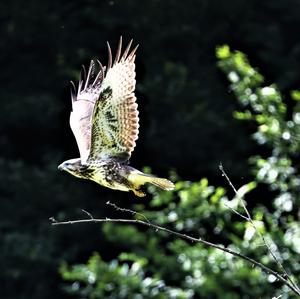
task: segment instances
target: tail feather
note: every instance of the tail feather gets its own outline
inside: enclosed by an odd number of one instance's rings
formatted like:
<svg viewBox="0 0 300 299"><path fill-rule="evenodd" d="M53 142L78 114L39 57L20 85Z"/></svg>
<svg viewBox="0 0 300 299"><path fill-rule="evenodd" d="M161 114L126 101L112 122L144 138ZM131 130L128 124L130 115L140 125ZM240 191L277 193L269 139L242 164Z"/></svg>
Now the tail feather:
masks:
<svg viewBox="0 0 300 299"><path fill-rule="evenodd" d="M173 190L175 186L172 182L167 179L163 178L160 178L150 175L139 172L133 172L128 176L128 180L133 184L135 188L139 189L141 185L144 185L145 183L149 183L154 185L164 190Z"/></svg>
<svg viewBox="0 0 300 299"><path fill-rule="evenodd" d="M167 179L155 177L148 181L148 182L164 190L173 190L175 186L174 185L171 181L167 180Z"/></svg>

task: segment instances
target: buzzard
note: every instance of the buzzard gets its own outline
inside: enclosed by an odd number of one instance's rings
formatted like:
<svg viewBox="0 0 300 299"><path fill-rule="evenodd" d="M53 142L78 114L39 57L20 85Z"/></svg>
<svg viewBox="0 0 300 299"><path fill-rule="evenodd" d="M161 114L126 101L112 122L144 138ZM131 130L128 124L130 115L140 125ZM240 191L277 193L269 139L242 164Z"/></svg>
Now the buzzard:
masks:
<svg viewBox="0 0 300 299"><path fill-rule="evenodd" d="M100 62L91 60L87 75L84 66L81 71L77 91L73 82L71 88L72 110L70 117L70 125L77 142L81 158L67 160L58 166L58 170L64 170L77 177L92 180L101 185L109 188L124 191L133 191L135 195L142 197L146 195L140 188L146 183L150 183L164 190L171 190L175 187L171 181L144 173L130 166L129 159L138 139L139 120L136 99L134 92L135 88L135 53L138 46L131 50L132 39L122 54L122 38L121 36L114 60L112 62L112 52L108 42L108 64L106 68Z"/></svg>

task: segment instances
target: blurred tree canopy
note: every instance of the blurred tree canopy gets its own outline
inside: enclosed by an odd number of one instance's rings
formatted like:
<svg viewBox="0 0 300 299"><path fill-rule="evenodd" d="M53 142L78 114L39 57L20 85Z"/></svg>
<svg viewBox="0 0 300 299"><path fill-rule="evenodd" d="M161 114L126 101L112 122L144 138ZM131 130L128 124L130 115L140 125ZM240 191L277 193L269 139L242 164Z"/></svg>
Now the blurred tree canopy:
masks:
<svg viewBox="0 0 300 299"><path fill-rule="evenodd" d="M70 108L69 80L77 80L81 64L88 64L91 58L98 58L105 64L107 59L106 40L115 48L120 34L125 40L132 38L140 45L137 55L137 93L141 122L140 138L131 162L136 168L151 165L153 172L166 176L171 169L179 175L176 193L156 193L155 189L139 209L155 211L152 219L197 234L215 231L211 236L217 242L227 242L258 258L265 257L265 263L271 263L254 237L245 240L245 225L231 216L222 206L226 191L219 185L225 185L217 167L221 160L235 183L242 185L254 179L262 184L251 193L251 206L258 221L262 219L267 223L266 231L278 246L284 246L285 263L298 273L296 252L299 245L296 205L299 201L298 153L299 139L299 114L300 42L293 33L300 23L300 3L296 0L258 1L231 0L226 2L213 0L165 1L110 0L96 1L21 1L13 0L0 2L0 44L1 80L0 97L2 108L0 123L0 178L1 209L0 214L1 239L0 276L2 296L7 299L18 298L66 298L58 270L64 260L69 264L85 263L93 251L100 252L92 256L89 265L106 273L108 278L94 278L100 285L98 289L91 286L85 271L81 280L88 290L76 283L66 288L76 294L98 298L112 275L115 289L122 281L127 280L128 291L114 298L125 298L132 294L142 293L150 298L189 298L196 295L208 298L216 298L226 293L232 299L240 291L249 297L268 294L275 289L259 271L216 251L172 240L150 232L141 232L133 227L118 227L81 226L52 229L47 218L55 215L59 220L81 216L81 209L88 210L98 217L115 215L104 204L109 199L126 206L140 203L133 195L104 189L90 182L77 180L70 176L58 173L57 166L62 160L78 156L76 144L68 124ZM232 54L227 46L218 50L219 65L233 85L229 89L226 79L216 65L215 46L225 44L246 53L253 64L259 68L266 78L262 86L262 76L250 66L241 52ZM64 278L74 281L79 279L66 265L61 267ZM239 108L236 97L244 107L232 117L232 113ZM242 124L237 119L251 119L255 121ZM280 293L282 286L273 281ZM178 219L172 221L173 209ZM204 179L199 182L200 177L207 177L211 185ZM254 295L255 289L248 286L260 286ZM215 260L219 267L211 267ZM250 156L252 168L247 161Z"/></svg>

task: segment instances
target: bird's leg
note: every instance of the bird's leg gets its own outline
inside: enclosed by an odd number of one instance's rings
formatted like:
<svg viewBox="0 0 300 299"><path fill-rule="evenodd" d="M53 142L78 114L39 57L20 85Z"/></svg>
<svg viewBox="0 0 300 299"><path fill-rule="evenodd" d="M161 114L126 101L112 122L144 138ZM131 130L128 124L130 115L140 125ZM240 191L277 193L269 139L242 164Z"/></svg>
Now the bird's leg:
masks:
<svg viewBox="0 0 300 299"><path fill-rule="evenodd" d="M146 196L146 192L145 194L142 190L133 188L132 190L136 196L141 197L145 197Z"/></svg>

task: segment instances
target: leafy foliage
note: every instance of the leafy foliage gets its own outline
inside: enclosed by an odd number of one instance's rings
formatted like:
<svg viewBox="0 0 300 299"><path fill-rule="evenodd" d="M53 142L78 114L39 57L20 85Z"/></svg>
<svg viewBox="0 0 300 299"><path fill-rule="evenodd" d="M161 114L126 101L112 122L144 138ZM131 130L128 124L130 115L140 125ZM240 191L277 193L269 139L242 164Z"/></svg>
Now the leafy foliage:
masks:
<svg viewBox="0 0 300 299"><path fill-rule="evenodd" d="M146 271L145 267L147 263L147 259L138 257L133 254L123 254L118 257L118 260L113 260L108 263L103 262L99 255L95 254L91 257L86 265L78 265L73 267L71 272L64 264L61 268L62 275L65 280L76 281L69 287L65 289L71 294L80 294L81 297L98 298L131 298L135 299L148 298L154 298L158 299L163 298L191 298L192 291L184 291L178 288L166 286L163 281L155 277L146 277Z"/></svg>
<svg viewBox="0 0 300 299"><path fill-rule="evenodd" d="M257 126L257 130L252 136L259 144L267 146L271 151L264 155L255 155L250 158L250 162L253 166L253 172L257 181L266 185L275 195L273 200L269 199L272 205L271 209L272 215L264 214L268 223L275 231L278 224L286 231L290 225L294 226L298 218L299 192L299 185L300 181L299 172L299 165L298 161L300 149L300 129L298 118L300 106L297 100L297 91L292 91L291 96L294 101L293 105L290 105L290 110L287 114L287 103L275 84L268 86L262 86L263 80L261 75L250 66L244 54L237 52L230 52L228 46L222 46L217 51L217 55L220 59L219 65L221 69L227 73L228 78L231 82L231 88L244 108L244 111L235 113L236 117L243 120L253 120ZM296 232L295 241L299 237ZM281 247L285 244L277 244Z"/></svg>
<svg viewBox="0 0 300 299"><path fill-rule="evenodd" d="M297 100L297 90L291 93L292 99L297 101L291 105L292 110L287 114L287 106L282 95L275 84L268 86L261 86L263 82L263 77L254 69L249 64L244 54L240 52L231 53L228 46L222 46L217 51L217 55L221 60L219 63L220 68L227 73L227 76L231 83L231 88L239 101L244 106L244 111L235 113L236 118L243 120L254 120L258 126L257 131L253 136L258 143L268 145L271 150L269 157L256 156L251 157L251 161L255 166L254 171L258 180L267 184L274 190L278 190L282 193L286 193L287 189L295 195L295 204L299 199L299 179L297 163L292 163L299 157L300 145L300 129L299 122L300 116L299 112L300 106Z"/></svg>

